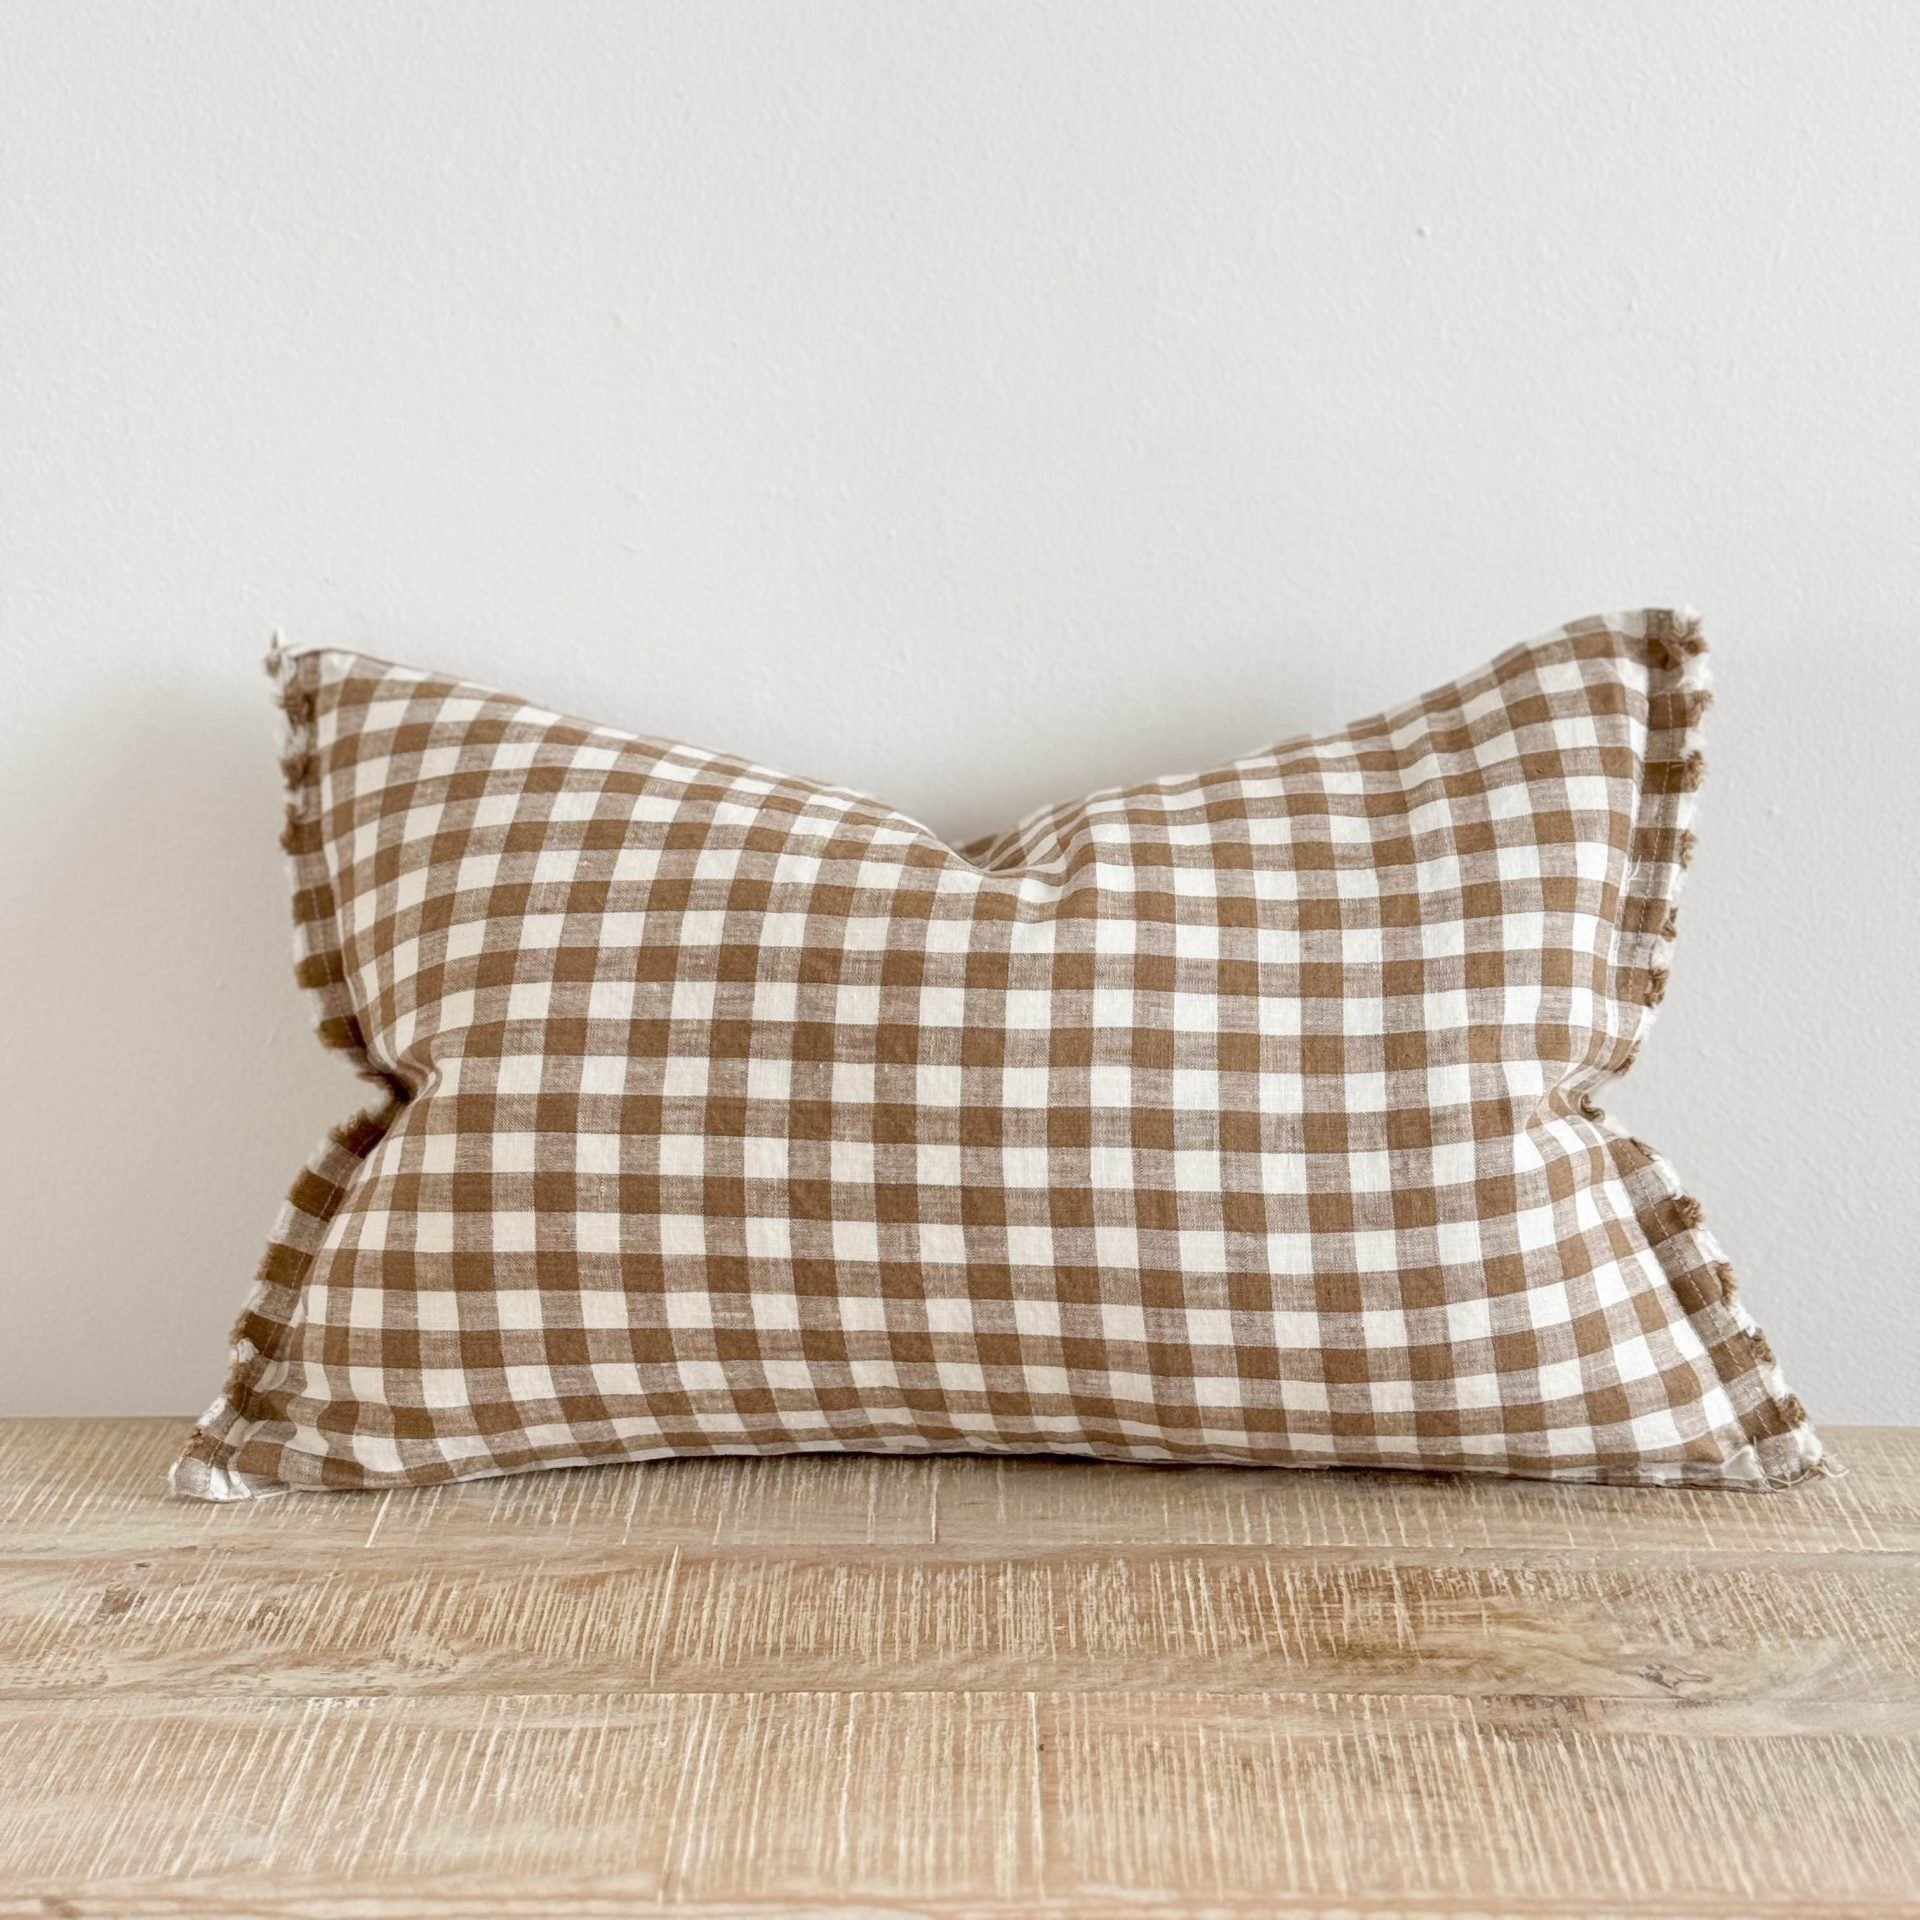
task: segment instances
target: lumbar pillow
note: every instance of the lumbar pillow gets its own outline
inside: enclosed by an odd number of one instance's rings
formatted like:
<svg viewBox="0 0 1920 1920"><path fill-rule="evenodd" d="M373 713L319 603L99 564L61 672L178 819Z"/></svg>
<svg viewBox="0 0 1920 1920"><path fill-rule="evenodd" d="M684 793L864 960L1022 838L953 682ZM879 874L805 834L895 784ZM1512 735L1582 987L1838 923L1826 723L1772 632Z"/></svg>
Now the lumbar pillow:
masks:
<svg viewBox="0 0 1920 1920"><path fill-rule="evenodd" d="M1707 693L1696 623L1656 611L1577 622L1386 714L1193 775L1100 792L960 849L869 797L574 720L477 686L346 652L279 653L299 976L318 1002L319 1031L380 1089L376 1104L331 1134L291 1190L236 1334L230 1378L174 1471L180 1493L229 1499L292 1487L379 1488L594 1461L815 1449L1049 1451L1139 1460L1462 1469L1658 1485L1777 1487L1817 1469L1823 1457L1693 1200L1660 1154L1607 1122L1594 1096L1634 1059L1665 984Z"/></svg>

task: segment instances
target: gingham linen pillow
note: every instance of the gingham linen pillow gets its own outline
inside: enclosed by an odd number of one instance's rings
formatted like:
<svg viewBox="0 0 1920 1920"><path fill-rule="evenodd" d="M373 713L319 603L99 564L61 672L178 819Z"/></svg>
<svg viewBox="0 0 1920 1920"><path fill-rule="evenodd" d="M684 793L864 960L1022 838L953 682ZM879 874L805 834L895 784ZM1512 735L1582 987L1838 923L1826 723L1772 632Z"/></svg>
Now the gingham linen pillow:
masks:
<svg viewBox="0 0 1920 1920"><path fill-rule="evenodd" d="M1198 774L1099 793L959 850L871 798L570 719L489 690L342 651L279 655L300 978L318 1000L320 1033L382 1089L379 1104L334 1132L292 1188L236 1334L231 1376L174 1471L179 1493L225 1500L289 1487L380 1488L595 1461L809 1449L1051 1451L1137 1460L1464 1469L1656 1485L1777 1487L1818 1468L1822 1448L1739 1302L1723 1254L1664 1158L1605 1120L1593 1096L1635 1057L1665 982L1707 695L1697 625L1660 611L1579 621L1388 714Z"/></svg>

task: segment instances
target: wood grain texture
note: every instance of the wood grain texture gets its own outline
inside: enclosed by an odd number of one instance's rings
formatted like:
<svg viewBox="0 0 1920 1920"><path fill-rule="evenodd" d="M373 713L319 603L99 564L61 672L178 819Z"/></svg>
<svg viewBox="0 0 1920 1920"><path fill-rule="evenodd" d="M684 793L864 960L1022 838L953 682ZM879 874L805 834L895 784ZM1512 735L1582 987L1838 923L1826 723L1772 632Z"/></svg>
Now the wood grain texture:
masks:
<svg viewBox="0 0 1920 1920"><path fill-rule="evenodd" d="M416 1494L301 1496L220 1509L169 1502L161 1480L180 1422L0 1422L0 1915L431 1916L822 1914L1090 1920L1093 1915L1815 1915L1920 1913L1920 1432L1840 1434L1849 1476L1776 1496L1626 1493L1515 1483L956 1459L715 1461L530 1476Z"/></svg>
<svg viewBox="0 0 1920 1920"><path fill-rule="evenodd" d="M381 1542L400 1549L424 1541L436 1555L467 1539L494 1551L530 1542L542 1556L559 1544L753 1547L879 1545L997 1550L1009 1545L1234 1546L1490 1552L1515 1558L1543 1551L1722 1553L1920 1551L1920 1429L1847 1429L1831 1446L1846 1475L1803 1485L1781 1499L1414 1474L1139 1466L1086 1461L816 1455L755 1460L708 1459L515 1475L420 1491L278 1498L223 1507L167 1499L165 1471L185 1440L187 1422L163 1419L0 1421L0 1557L57 1550L78 1528L92 1549L128 1551L281 1539L325 1557Z"/></svg>
<svg viewBox="0 0 1920 1920"><path fill-rule="evenodd" d="M256 1549L12 1561L0 1590L0 1695L120 1690L179 1695L428 1692L617 1692L643 1687L682 1692L1023 1688L1042 1676L1054 1690L1264 1692L1275 1689L1796 1700L1834 1697L1920 1703L1920 1584L1904 1556L1829 1556L1810 1569L1736 1555L1702 1566L1510 1566L1280 1557L1242 1549L1025 1553L967 1559L901 1550L561 1552L525 1571L498 1553L434 1559L378 1546L343 1566Z"/></svg>

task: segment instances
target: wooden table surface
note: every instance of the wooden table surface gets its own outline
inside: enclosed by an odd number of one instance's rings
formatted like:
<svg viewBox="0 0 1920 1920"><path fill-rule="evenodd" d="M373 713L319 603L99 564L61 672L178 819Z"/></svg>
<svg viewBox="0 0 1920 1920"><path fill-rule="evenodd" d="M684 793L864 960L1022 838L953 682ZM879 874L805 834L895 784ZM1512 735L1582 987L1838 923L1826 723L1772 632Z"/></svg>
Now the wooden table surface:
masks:
<svg viewBox="0 0 1920 1920"><path fill-rule="evenodd" d="M953 1459L822 1458L684 1463L532 1475L424 1493L297 1496L225 1508L172 1503L162 1488L178 1420L0 1422L0 1912L10 1915L431 1916L822 1914L877 1916L1450 1915L1878 1915L1920 1912L1920 1430L1834 1434L1850 1476L1779 1495L1652 1493L1420 1478Z"/></svg>

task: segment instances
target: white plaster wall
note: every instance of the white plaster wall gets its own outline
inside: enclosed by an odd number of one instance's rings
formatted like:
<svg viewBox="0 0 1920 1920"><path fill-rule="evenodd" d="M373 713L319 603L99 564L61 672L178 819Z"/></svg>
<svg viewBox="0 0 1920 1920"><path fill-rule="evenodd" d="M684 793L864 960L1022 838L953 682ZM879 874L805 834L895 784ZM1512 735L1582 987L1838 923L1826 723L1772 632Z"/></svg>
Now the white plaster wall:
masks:
<svg viewBox="0 0 1920 1920"><path fill-rule="evenodd" d="M677 734L873 790L959 836L1086 787L1179 768L1378 708L1577 613L1691 598L1708 613L1721 692L1674 986L1647 1057L1609 1105L1665 1147L1703 1198L1798 1386L1827 1420L1916 1420L1916 616L1920 606L1920 10L1906 4L1401 4L1394 0L1017 0L127 3L13 0L0 25L0 1058L0 1406L9 1412L198 1410L221 1376L224 1335L291 1170L359 1090L314 1044L291 980L263 646L269 629L438 664L644 731Z"/></svg>

